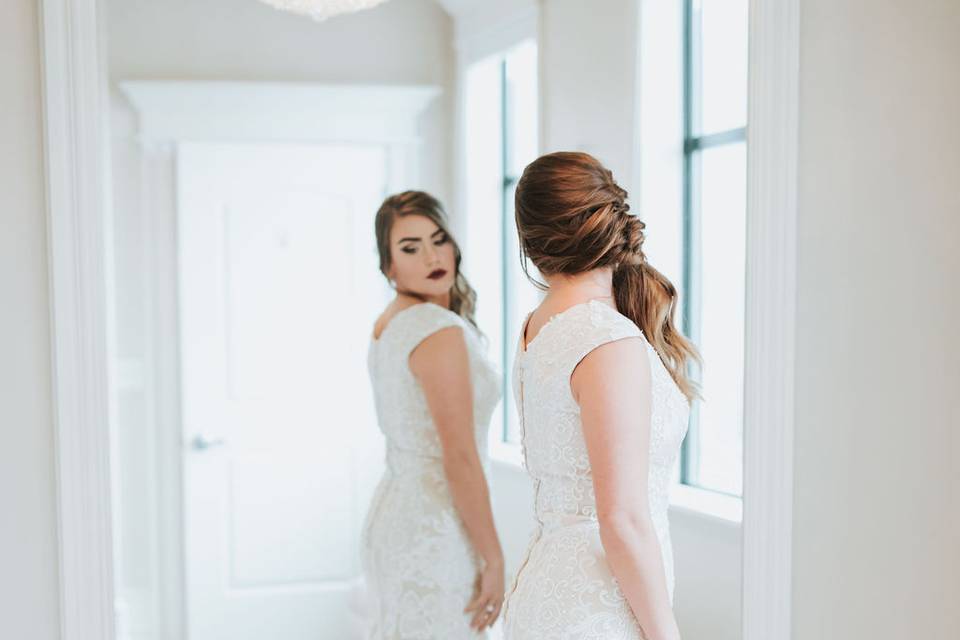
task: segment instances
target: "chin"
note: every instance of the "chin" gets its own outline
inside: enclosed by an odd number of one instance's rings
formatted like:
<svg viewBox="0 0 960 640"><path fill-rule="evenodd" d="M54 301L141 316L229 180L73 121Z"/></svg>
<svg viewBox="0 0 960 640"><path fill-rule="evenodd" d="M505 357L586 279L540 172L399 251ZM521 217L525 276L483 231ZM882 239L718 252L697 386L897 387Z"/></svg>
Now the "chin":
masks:
<svg viewBox="0 0 960 640"><path fill-rule="evenodd" d="M442 296L450 292L456 279L448 276L434 282L428 279L424 284L422 293L429 296L435 297Z"/></svg>
<svg viewBox="0 0 960 640"><path fill-rule="evenodd" d="M433 298L440 297L451 292L456 280L455 275L449 275L439 280L435 281L425 278L419 282L417 286L400 286L405 289L423 297Z"/></svg>
<svg viewBox="0 0 960 640"><path fill-rule="evenodd" d="M432 297L441 296L449 292L452 285L452 283L446 283L444 279L435 283L431 282L426 285L424 293Z"/></svg>

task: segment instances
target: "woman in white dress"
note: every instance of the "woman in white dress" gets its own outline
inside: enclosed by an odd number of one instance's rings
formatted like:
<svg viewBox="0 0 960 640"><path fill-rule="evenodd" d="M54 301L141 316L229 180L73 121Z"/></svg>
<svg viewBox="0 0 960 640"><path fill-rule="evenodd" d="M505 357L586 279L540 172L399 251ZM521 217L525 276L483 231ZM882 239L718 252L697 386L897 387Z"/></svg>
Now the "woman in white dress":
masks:
<svg viewBox="0 0 960 640"><path fill-rule="evenodd" d="M365 577L372 600L371 640L451 640L485 637L485 629L498 618L504 592L503 556L493 521L486 478L486 435L491 415L500 398L499 375L484 354L484 343L473 319L475 293L459 270L461 254L447 227L441 203L426 193L410 190L387 198L377 213L375 226L381 269L398 293L376 322L368 351L368 368L373 388L379 425L386 438L386 469L374 495L363 530L362 553Z"/></svg>
<svg viewBox="0 0 960 640"><path fill-rule="evenodd" d="M694 347L673 326L676 288L647 262L642 249L644 223L627 211L626 192L615 183L611 173L589 154L560 152L540 157L526 168L516 188L515 211L522 251L544 276L547 295L524 322L514 365L514 394L520 416L525 465L534 482L536 530L503 607L506 640L677 640L680 636L673 612L673 561L667 517L671 476L687 426L690 401L698 392L685 373L689 359L700 359Z"/></svg>

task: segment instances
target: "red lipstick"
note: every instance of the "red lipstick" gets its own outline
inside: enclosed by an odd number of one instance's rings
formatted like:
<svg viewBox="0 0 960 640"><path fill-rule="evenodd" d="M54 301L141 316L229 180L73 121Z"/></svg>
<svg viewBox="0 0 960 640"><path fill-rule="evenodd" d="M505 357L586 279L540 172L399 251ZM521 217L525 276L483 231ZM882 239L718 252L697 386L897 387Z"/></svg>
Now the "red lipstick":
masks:
<svg viewBox="0 0 960 640"><path fill-rule="evenodd" d="M430 273L428 277L435 280L439 279L446 275L447 271L443 269L437 269Z"/></svg>

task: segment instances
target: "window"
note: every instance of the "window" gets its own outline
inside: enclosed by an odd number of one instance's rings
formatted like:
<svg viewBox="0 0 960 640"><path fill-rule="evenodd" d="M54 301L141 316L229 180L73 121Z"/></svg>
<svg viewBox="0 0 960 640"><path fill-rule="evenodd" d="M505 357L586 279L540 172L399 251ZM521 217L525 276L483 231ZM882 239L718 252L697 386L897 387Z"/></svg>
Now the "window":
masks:
<svg viewBox="0 0 960 640"><path fill-rule="evenodd" d="M681 452L680 482L736 496L742 495L746 199L747 51L748 0L685 0L683 74L683 202L682 329L699 347L706 366L693 374L702 384L704 400L694 403L689 431Z"/></svg>
<svg viewBox="0 0 960 640"><path fill-rule="evenodd" d="M500 53L482 59L467 66L465 88L465 147L467 227L468 246L465 252L466 274L478 292L477 321L489 340L489 354L501 369L503 398L492 419L491 442L519 443L519 423L512 397L512 362L523 318L538 302L538 291L527 281L519 262L519 247L513 212L514 188L525 166L536 158L538 150L537 46L535 40L527 39ZM537 271L530 265L531 275Z"/></svg>

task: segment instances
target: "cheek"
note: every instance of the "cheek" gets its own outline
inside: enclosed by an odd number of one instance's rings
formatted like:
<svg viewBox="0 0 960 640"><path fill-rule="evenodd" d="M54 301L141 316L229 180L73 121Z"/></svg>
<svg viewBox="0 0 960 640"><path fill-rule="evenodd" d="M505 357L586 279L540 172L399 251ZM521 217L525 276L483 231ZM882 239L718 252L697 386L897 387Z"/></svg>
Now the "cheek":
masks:
<svg viewBox="0 0 960 640"><path fill-rule="evenodd" d="M450 269L454 268L455 258L455 254L454 247L452 243L447 243L442 246L442 250L441 254L444 264Z"/></svg>
<svg viewBox="0 0 960 640"><path fill-rule="evenodd" d="M410 255L401 251L397 251L392 255L394 275L396 280L402 281L409 278L409 274L414 269L411 265L413 256Z"/></svg>

